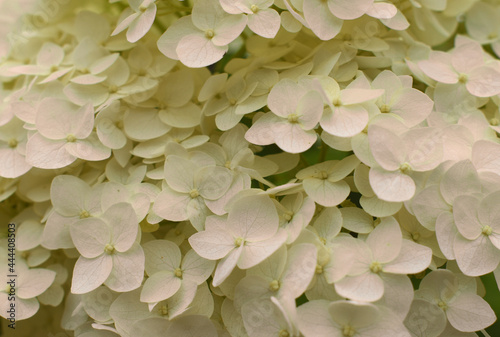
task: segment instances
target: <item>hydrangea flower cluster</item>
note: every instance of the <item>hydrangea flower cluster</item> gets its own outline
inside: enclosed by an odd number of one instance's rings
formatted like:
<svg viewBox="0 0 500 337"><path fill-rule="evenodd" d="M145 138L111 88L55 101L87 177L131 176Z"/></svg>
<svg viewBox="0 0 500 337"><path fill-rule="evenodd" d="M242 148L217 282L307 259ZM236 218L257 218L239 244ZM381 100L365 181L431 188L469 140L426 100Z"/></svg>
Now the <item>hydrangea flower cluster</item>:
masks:
<svg viewBox="0 0 500 337"><path fill-rule="evenodd" d="M486 300L481 276L493 273L500 288L500 5L494 0L137 0L37 0L1 1L0 35L0 216L2 225L16 223L17 330L27 337L61 332L76 337L151 336L202 337L346 337L381 336L472 337L496 322L496 315ZM8 290L0 290L0 316L7 318ZM7 226L0 236L2 261L7 260ZM2 263L2 280L9 274Z"/></svg>

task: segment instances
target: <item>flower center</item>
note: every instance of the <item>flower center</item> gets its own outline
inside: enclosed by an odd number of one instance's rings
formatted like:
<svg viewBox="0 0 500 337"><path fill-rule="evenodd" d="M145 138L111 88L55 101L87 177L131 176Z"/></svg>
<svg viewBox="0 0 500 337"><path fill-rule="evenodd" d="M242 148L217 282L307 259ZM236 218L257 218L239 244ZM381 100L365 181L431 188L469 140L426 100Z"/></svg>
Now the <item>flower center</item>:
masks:
<svg viewBox="0 0 500 337"><path fill-rule="evenodd" d="M342 105L340 98L341 97L336 97L338 98L334 98L332 102L333 106L338 107Z"/></svg>
<svg viewBox="0 0 500 337"><path fill-rule="evenodd" d="M244 239L240 237L237 238L236 237L234 243L236 247L240 247L243 243L244 245Z"/></svg>
<svg viewBox="0 0 500 337"><path fill-rule="evenodd" d="M77 139L73 134L69 134L66 138L67 142L71 142L71 143L76 141Z"/></svg>
<svg viewBox="0 0 500 337"><path fill-rule="evenodd" d="M272 281L271 281L269 285L269 289L272 291L278 291L280 288L280 284L278 280L274 280Z"/></svg>
<svg viewBox="0 0 500 337"><path fill-rule="evenodd" d="M199 193L197 189L194 189L190 191L189 194L190 198L193 199L198 197L199 195Z"/></svg>
<svg viewBox="0 0 500 337"><path fill-rule="evenodd" d="M288 116L288 121L293 124L298 123L298 118L299 118L297 114L293 113L289 115Z"/></svg>
<svg viewBox="0 0 500 337"><path fill-rule="evenodd" d="M106 246L104 248L104 252L109 255L113 254L115 251L115 247L111 244L106 244Z"/></svg>
<svg viewBox="0 0 500 337"><path fill-rule="evenodd" d="M371 272L376 273L378 273L382 271L382 266L379 261L375 261L370 264L370 268Z"/></svg>
<svg viewBox="0 0 500 337"><path fill-rule="evenodd" d="M461 83L466 83L468 79L468 76L465 74L461 73L460 75L459 73L458 81Z"/></svg>
<svg viewBox="0 0 500 337"><path fill-rule="evenodd" d="M82 219L90 217L91 215L88 211L84 210L82 210L79 215L79 218Z"/></svg>
<svg viewBox="0 0 500 337"><path fill-rule="evenodd" d="M406 174L411 172L412 169L411 166L407 163L406 162L402 164L401 165L399 169L401 172Z"/></svg>
<svg viewBox="0 0 500 337"><path fill-rule="evenodd" d="M174 271L174 275L178 278L182 278L183 273L181 269L180 268L176 268Z"/></svg>
<svg viewBox="0 0 500 337"><path fill-rule="evenodd" d="M345 325L343 328L343 336L347 337L351 337L355 335L356 333L355 329L351 326L349 325Z"/></svg>
<svg viewBox="0 0 500 337"><path fill-rule="evenodd" d="M495 126L496 126L500 125L500 120L497 118L493 118L489 120L490 125Z"/></svg>
<svg viewBox="0 0 500 337"><path fill-rule="evenodd" d="M17 140L13 138L14 139L10 139L8 142L8 146L11 148L16 148L18 144L18 141Z"/></svg>
<svg viewBox="0 0 500 337"><path fill-rule="evenodd" d="M326 180L328 177L328 173L325 171L321 171L320 173L319 171L318 177L321 179Z"/></svg>
<svg viewBox="0 0 500 337"><path fill-rule="evenodd" d="M420 233L416 232L411 234L412 238L414 241L418 241L420 238Z"/></svg>
<svg viewBox="0 0 500 337"><path fill-rule="evenodd" d="M444 301L440 300L437 304L442 310L446 311L448 309L448 305Z"/></svg>
<svg viewBox="0 0 500 337"><path fill-rule="evenodd" d="M390 106L386 104L384 104L380 107L380 111L383 113L389 113L391 110Z"/></svg>
<svg viewBox="0 0 500 337"><path fill-rule="evenodd" d="M7 284L5 289L4 292L8 294L14 294L16 293L15 289L16 291L15 287L11 287L11 285L9 284Z"/></svg>
<svg viewBox="0 0 500 337"><path fill-rule="evenodd" d="M118 87L115 85L111 85L109 88L109 93L113 94L114 93L118 92Z"/></svg>
<svg viewBox="0 0 500 337"><path fill-rule="evenodd" d="M159 307L158 310L161 316L167 316L168 314L168 309L166 305L163 305Z"/></svg>
<svg viewBox="0 0 500 337"><path fill-rule="evenodd" d="M283 216L283 218L286 220L284 221L288 221L292 220L294 213L289 211L287 211Z"/></svg>
<svg viewBox="0 0 500 337"><path fill-rule="evenodd" d="M491 235L493 231L493 229L488 225L487 225L482 228L482 234L486 235L487 236Z"/></svg>
<svg viewBox="0 0 500 337"><path fill-rule="evenodd" d="M213 30L211 29L209 29L205 31L205 36L207 39L211 39L213 38L215 34Z"/></svg>
<svg viewBox="0 0 500 337"><path fill-rule="evenodd" d="M280 329L279 336L280 337L289 337L290 335L288 331L284 329L282 329L281 331Z"/></svg>
<svg viewBox="0 0 500 337"><path fill-rule="evenodd" d="M323 266L322 266L318 264L317 265L315 269L315 273L318 274L322 274L323 272Z"/></svg>
<svg viewBox="0 0 500 337"><path fill-rule="evenodd" d="M256 5L254 4L250 6L250 10L254 13L257 13L259 11L259 7Z"/></svg>

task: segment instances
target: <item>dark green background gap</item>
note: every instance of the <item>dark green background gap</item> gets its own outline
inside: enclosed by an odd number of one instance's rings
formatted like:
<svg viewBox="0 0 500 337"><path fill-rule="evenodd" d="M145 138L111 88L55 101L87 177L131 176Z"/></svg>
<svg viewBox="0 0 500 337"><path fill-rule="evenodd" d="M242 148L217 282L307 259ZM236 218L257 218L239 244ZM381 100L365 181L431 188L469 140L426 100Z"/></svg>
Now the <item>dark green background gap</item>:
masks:
<svg viewBox="0 0 500 337"><path fill-rule="evenodd" d="M491 326L485 330L493 337L500 336L500 293L493 273L491 273L480 277L486 289L486 294L484 298L490 305L494 311L497 317L497 321Z"/></svg>

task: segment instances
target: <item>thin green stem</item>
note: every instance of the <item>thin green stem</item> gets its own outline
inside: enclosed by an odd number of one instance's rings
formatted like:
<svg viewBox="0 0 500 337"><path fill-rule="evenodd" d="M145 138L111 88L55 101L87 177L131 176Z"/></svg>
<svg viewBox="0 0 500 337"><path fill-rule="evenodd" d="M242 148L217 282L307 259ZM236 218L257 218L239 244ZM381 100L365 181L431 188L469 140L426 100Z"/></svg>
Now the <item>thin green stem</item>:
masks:
<svg viewBox="0 0 500 337"><path fill-rule="evenodd" d="M492 337L483 329L479 331L481 331L481 332L484 336L485 337Z"/></svg>

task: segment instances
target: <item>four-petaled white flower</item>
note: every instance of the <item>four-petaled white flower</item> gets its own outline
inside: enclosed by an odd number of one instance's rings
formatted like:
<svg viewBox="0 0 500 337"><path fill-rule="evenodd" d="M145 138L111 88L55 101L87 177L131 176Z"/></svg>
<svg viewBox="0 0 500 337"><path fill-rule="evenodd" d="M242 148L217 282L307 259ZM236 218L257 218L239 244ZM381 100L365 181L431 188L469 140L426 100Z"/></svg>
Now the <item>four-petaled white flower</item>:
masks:
<svg viewBox="0 0 500 337"><path fill-rule="evenodd" d="M433 312L435 316L441 315L445 317L453 327L459 331L466 332L474 332L485 328L492 324L496 318L493 310L489 307L488 303L477 294L477 284L475 280L460 274L456 274L449 270L443 269L439 269L431 272L421 281L419 288L415 293L415 298L425 300L433 306L429 309Z"/></svg>
<svg viewBox="0 0 500 337"><path fill-rule="evenodd" d="M392 336L410 337L411 336L403 325L391 311L386 308L377 306L369 303L364 303L342 300L333 302L329 302L325 300L316 300L304 304L298 307L299 328L305 337L330 336L341 337L350 337L354 336L365 337L376 336L388 334Z"/></svg>
<svg viewBox="0 0 500 337"><path fill-rule="evenodd" d="M274 0L220 0L221 5L226 12L232 14L247 14L248 20L247 25L252 31L261 36L267 38L274 38L280 27L280 15L273 9L269 7L273 4Z"/></svg>
<svg viewBox="0 0 500 337"><path fill-rule="evenodd" d="M37 297L43 293L51 286L55 279L56 275L55 271L43 268L29 268L25 261L20 259L15 262L16 277L8 276L12 274L7 265L2 266L2 282L3 286L0 292L0 316L6 319L13 318L9 312L12 312L12 304L14 304L14 318L17 320L24 320L36 314L39 309L40 305Z"/></svg>
<svg viewBox="0 0 500 337"><path fill-rule="evenodd" d="M203 230L205 217L210 214L208 206L205 200L217 200L227 191L231 184L233 177L228 169L224 167L208 165L209 166L200 167L190 160L174 155L169 155L165 161L165 177L168 182L168 186L164 186L162 192L158 195L153 208L155 213L167 220L178 221L190 220L194 227L198 230Z"/></svg>
<svg viewBox="0 0 500 337"><path fill-rule="evenodd" d="M196 2L193 7L191 15L183 17L173 23L161 37L158 41L158 47L163 54L172 59L179 60L188 67L198 68L210 65L220 60L228 50L228 44L235 40L241 34L247 23L247 16L242 14L236 15L230 15L223 10L218 0L206 0Z"/></svg>
<svg viewBox="0 0 500 337"><path fill-rule="evenodd" d="M192 250L188 251L181 262L181 252L179 248L175 243L165 240L154 240L143 245L146 258L145 270L149 277L144 284L141 293L141 302L156 303L167 299L176 294L184 283L193 283L197 286L203 283L211 274L215 266L215 262L201 258ZM188 286L189 289L196 289L196 287Z"/></svg>
<svg viewBox="0 0 500 337"><path fill-rule="evenodd" d="M101 144L93 130L94 124L94 110L91 104L87 104L81 107L79 107L65 100L53 98L44 98L38 108L35 125L37 132L29 137L26 147L26 161L30 164L39 168L50 169L62 168L72 163L78 158L91 161L97 161L105 159L109 157L111 152L110 149Z"/></svg>
<svg viewBox="0 0 500 337"><path fill-rule="evenodd" d="M303 152L310 148L317 140L316 132L314 129L319 121L323 110L323 104L320 96L316 91L311 91L289 79L284 79L276 84L271 91L268 97L268 106L272 112L264 115L254 123L245 135L245 139L254 144L259 145L267 145L275 143L284 151L292 153L298 153Z"/></svg>
<svg viewBox="0 0 500 337"><path fill-rule="evenodd" d="M453 249L458 265L463 273L470 276L477 276L489 273L496 269L500 261L500 211L497 206L500 201L500 190L487 195L480 199L472 195L463 195L456 198L453 205L453 218L458 230L453 242Z"/></svg>
<svg viewBox="0 0 500 337"><path fill-rule="evenodd" d="M133 290L141 286L144 275L144 267L145 259L143 249L138 242L139 234L139 228L136 215L131 205L126 203L119 203L112 206L104 212L100 218L86 218L78 221L70 226L71 237L78 251L81 255L76 262L74 270L71 289L72 293L81 294L89 292L104 284L114 291L125 292Z"/></svg>
<svg viewBox="0 0 500 337"><path fill-rule="evenodd" d="M270 198L265 195L253 195L238 199L231 207L227 219L212 217L207 218L204 231L194 234L189 238L189 242L193 248L201 257L211 260L220 260L216 268L213 280L213 285L218 286L225 280L236 266L242 269L248 269L260 263L277 250L286 240L287 236L285 231L279 228L279 221L276 209Z"/></svg>
<svg viewBox="0 0 500 337"><path fill-rule="evenodd" d="M111 36L118 34L128 28L126 35L128 41L132 43L136 42L144 36L150 29L154 22L157 10L156 1L152 0L128 0L130 7L124 10L115 29L112 33Z"/></svg>

